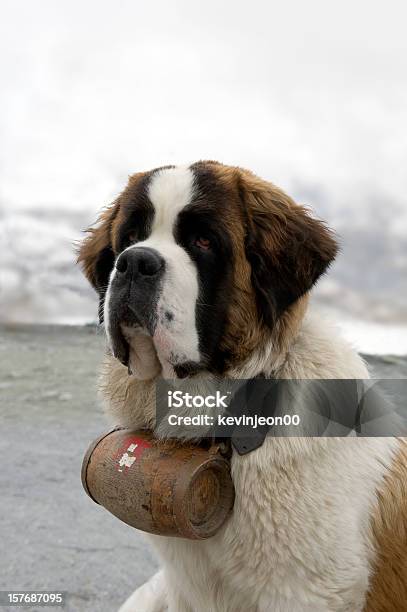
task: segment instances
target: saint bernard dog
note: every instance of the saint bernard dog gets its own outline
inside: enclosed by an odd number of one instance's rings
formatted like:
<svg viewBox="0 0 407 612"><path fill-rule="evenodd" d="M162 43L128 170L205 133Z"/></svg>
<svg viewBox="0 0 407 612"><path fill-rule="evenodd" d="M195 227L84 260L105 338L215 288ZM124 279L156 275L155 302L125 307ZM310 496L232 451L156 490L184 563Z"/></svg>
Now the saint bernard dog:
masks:
<svg viewBox="0 0 407 612"><path fill-rule="evenodd" d="M154 427L154 388L156 379L207 376L248 379L260 375L284 379L365 379L369 375L363 360L333 329L309 308L309 292L336 256L337 246L332 232L278 188L246 170L211 161L201 161L186 167L167 166L132 175L123 193L103 213L80 247L79 261L100 299L100 317L104 322L109 350L102 374L102 395L115 423L134 428ZM230 461L236 496L233 514L215 536L202 542L148 535L160 558L162 569L124 602L120 612L359 612L387 612L407 610L407 444L398 438L284 438L268 437L257 450L242 456L234 452Z"/></svg>

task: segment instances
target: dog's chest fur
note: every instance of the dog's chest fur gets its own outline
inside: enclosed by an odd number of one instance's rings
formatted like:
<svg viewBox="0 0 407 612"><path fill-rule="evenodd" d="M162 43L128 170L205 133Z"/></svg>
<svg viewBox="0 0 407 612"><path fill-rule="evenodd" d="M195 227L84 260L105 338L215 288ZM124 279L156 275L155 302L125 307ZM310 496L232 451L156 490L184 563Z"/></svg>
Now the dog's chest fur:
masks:
<svg viewBox="0 0 407 612"><path fill-rule="evenodd" d="M260 449L243 457L233 454L232 473L236 491L236 500L232 516L223 529L213 538L203 542L198 542L155 536L151 538L163 562L167 580L169 612L229 612L244 611L303 612L341 611L356 612L363 609L373 554L370 520L375 502L375 495L390 462L397 443L393 439L353 438L268 438ZM308 319L280 369L280 378L367 378L368 374L362 361L352 349L317 322ZM142 408L149 392L146 386L135 419L134 404L120 407L111 400L108 404L116 422L121 418L126 426L133 420L136 427L149 421L149 413ZM120 377L127 374L115 371L106 387L120 386ZM267 371L267 363L262 363L262 369Z"/></svg>
<svg viewBox="0 0 407 612"><path fill-rule="evenodd" d="M390 459L391 447L386 440L332 440L316 440L309 455L284 465L270 462L269 448L275 441L267 440L262 448L254 454L243 457L234 456L232 466L236 495L234 512L225 529L214 538L205 542L195 542L157 537L153 537L154 543L167 568L169 583L178 585L170 610L183 610L229 612L240 610L287 612L357 611L363 608L368 582L372 552L369 523L375 499L375 488L380 482L384 470L383 459Z"/></svg>

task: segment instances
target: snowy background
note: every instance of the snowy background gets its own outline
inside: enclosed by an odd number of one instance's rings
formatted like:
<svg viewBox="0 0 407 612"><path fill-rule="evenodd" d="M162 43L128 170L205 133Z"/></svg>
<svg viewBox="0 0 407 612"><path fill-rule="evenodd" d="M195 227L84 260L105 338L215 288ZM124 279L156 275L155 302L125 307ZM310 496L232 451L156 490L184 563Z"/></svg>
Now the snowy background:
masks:
<svg viewBox="0 0 407 612"><path fill-rule="evenodd" d="M161 1L153 3L88 1L3 0L0 36L0 321L78 323L95 320L97 299L74 264L74 245L84 228L95 221L99 209L114 199L132 172L169 163L187 163L205 157L247 167L281 186L300 202L308 205L341 234L342 253L330 274L319 285L315 298L338 322L357 347L367 352L407 353L407 39L404 32L407 15L405 2L348 1L273 2Z"/></svg>

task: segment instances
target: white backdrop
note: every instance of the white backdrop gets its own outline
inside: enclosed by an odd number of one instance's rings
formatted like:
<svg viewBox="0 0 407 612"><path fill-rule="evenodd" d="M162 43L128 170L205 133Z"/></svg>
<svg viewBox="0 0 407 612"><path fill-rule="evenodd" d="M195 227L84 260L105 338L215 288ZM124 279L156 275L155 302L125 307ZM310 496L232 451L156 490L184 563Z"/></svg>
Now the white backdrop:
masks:
<svg viewBox="0 0 407 612"><path fill-rule="evenodd" d="M278 184L329 221L342 235L343 254L330 275L323 282L316 296L324 306L329 308L363 349L407 351L407 201L407 85L405 24L407 13L404 2L290 2L159 1L152 3L62 0L29 2L3 0L0 30L0 262L0 318L7 321L76 322L94 318L94 299L74 266L72 244L82 229L94 220L98 210L114 198L131 172L169 163L183 163L206 157L248 167Z"/></svg>

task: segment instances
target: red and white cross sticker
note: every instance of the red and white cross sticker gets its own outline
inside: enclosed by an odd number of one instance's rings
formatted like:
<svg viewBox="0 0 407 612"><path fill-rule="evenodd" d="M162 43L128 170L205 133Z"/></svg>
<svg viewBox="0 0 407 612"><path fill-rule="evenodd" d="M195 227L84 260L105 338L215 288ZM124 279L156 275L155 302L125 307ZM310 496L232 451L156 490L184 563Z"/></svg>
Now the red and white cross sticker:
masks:
<svg viewBox="0 0 407 612"><path fill-rule="evenodd" d="M151 444L147 441L135 436L127 438L117 453L115 458L118 471L126 473L131 467L141 456L146 449L151 447Z"/></svg>

